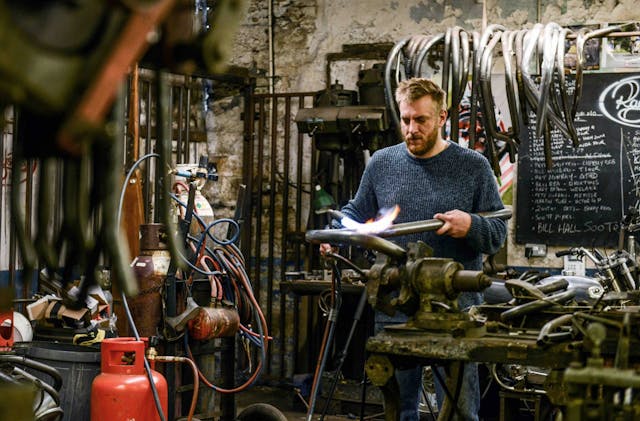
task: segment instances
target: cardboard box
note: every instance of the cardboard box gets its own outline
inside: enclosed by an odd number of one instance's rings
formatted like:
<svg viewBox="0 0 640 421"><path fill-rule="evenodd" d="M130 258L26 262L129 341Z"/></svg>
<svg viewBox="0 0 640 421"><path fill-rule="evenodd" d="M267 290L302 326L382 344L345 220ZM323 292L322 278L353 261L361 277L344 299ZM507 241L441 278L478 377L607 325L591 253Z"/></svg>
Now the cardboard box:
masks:
<svg viewBox="0 0 640 421"><path fill-rule="evenodd" d="M86 326L90 323L90 312L88 308L83 308L76 310L67 308L60 299L55 300L51 300L45 312L45 320L54 325L55 326L59 326L66 325L72 327L78 327L77 321Z"/></svg>
<svg viewBox="0 0 640 421"><path fill-rule="evenodd" d="M49 304L49 300L53 297L49 295L44 297L43 297L34 302L26 306L27 311L27 315L30 321L35 321L43 319L45 317L45 313Z"/></svg>

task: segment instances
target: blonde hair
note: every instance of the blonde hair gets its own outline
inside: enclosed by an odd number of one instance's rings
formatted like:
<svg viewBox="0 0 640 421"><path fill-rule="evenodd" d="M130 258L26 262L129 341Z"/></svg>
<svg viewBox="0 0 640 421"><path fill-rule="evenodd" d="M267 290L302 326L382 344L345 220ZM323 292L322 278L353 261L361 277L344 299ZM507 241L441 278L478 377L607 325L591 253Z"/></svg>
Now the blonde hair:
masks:
<svg viewBox="0 0 640 421"><path fill-rule="evenodd" d="M412 78L401 81L395 91L395 97L398 104L403 102L407 103L411 103L425 96L430 96L434 102L438 110L446 110L446 106L445 102L446 94L444 90L437 84L431 80L426 78Z"/></svg>

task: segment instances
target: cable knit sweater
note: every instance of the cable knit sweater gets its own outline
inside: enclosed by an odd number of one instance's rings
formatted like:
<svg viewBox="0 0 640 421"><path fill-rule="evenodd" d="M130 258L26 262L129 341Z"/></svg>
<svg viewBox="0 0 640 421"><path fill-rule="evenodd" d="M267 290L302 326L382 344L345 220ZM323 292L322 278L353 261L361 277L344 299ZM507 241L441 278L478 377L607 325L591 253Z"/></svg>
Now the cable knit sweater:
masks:
<svg viewBox="0 0 640 421"><path fill-rule="evenodd" d="M435 257L447 257L459 262L468 270L480 270L482 266L482 254L495 254L506 238L506 224L503 220L480 217L476 212L500 210L504 207L499 195L496 182L487 159L476 152L449 141L449 147L434 157L423 159L413 157L402 143L376 151L364 171L359 188L354 198L341 209L344 214L360 223L375 217L380 210L399 205L400 212L394 223L432 219L435 214L457 209L470 213L472 218L471 227L465 239L455 239L446 235L438 236L434 231L389 238L404 247L410 242L421 240L433 248Z"/></svg>

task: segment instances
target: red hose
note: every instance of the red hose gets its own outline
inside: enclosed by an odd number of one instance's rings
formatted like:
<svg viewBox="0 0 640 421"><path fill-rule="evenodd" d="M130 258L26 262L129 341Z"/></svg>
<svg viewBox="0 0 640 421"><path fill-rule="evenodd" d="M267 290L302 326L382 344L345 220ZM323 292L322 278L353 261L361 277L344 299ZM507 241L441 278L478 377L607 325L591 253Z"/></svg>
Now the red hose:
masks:
<svg viewBox="0 0 640 421"><path fill-rule="evenodd" d="M188 363L191 367L193 372L194 382L193 394L191 404L188 415L188 421L192 421L195 412L199 390L199 371L194 361L190 358L174 356L156 356L154 361L165 362L179 362Z"/></svg>

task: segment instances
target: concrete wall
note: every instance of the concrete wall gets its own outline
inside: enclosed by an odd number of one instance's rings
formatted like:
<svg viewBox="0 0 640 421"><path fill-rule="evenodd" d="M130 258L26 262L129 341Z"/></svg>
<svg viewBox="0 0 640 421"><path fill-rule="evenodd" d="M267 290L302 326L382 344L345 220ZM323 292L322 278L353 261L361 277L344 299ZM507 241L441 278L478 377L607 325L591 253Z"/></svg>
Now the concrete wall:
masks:
<svg viewBox="0 0 640 421"><path fill-rule="evenodd" d="M231 62L251 69L258 81L258 91L267 91L272 80L274 92L313 91L324 89L327 83L325 75L326 57L328 53L340 52L343 44L395 42L407 35L440 33L457 24L467 30L481 31L487 24L500 23L510 29L527 28L538 22L555 22L564 25L628 21L640 19L640 11L634 0L532 0L526 1L486 0L486 4L477 0L404 1L400 0L274 0L270 9L268 0L251 0L248 12L237 34ZM217 185L213 201L219 215L226 216L232 212L231 208L236 195L234 187L239 182L242 165L240 136L242 127L238 119L241 108L240 101L226 98L213 107L209 119L218 122L213 132L209 145L210 154L218 159L221 176L231 178L231 183ZM511 265L559 267L563 264L556 257L525 259L523 247L514 243L513 220L508 245ZM347 61L334 63L331 69L332 82L339 80L346 89L356 89L357 71L361 66L370 67L370 62ZM272 9L274 62L270 63L269 18ZM268 78L272 66L274 70L273 79ZM548 256L552 256L554 250L550 249Z"/></svg>

